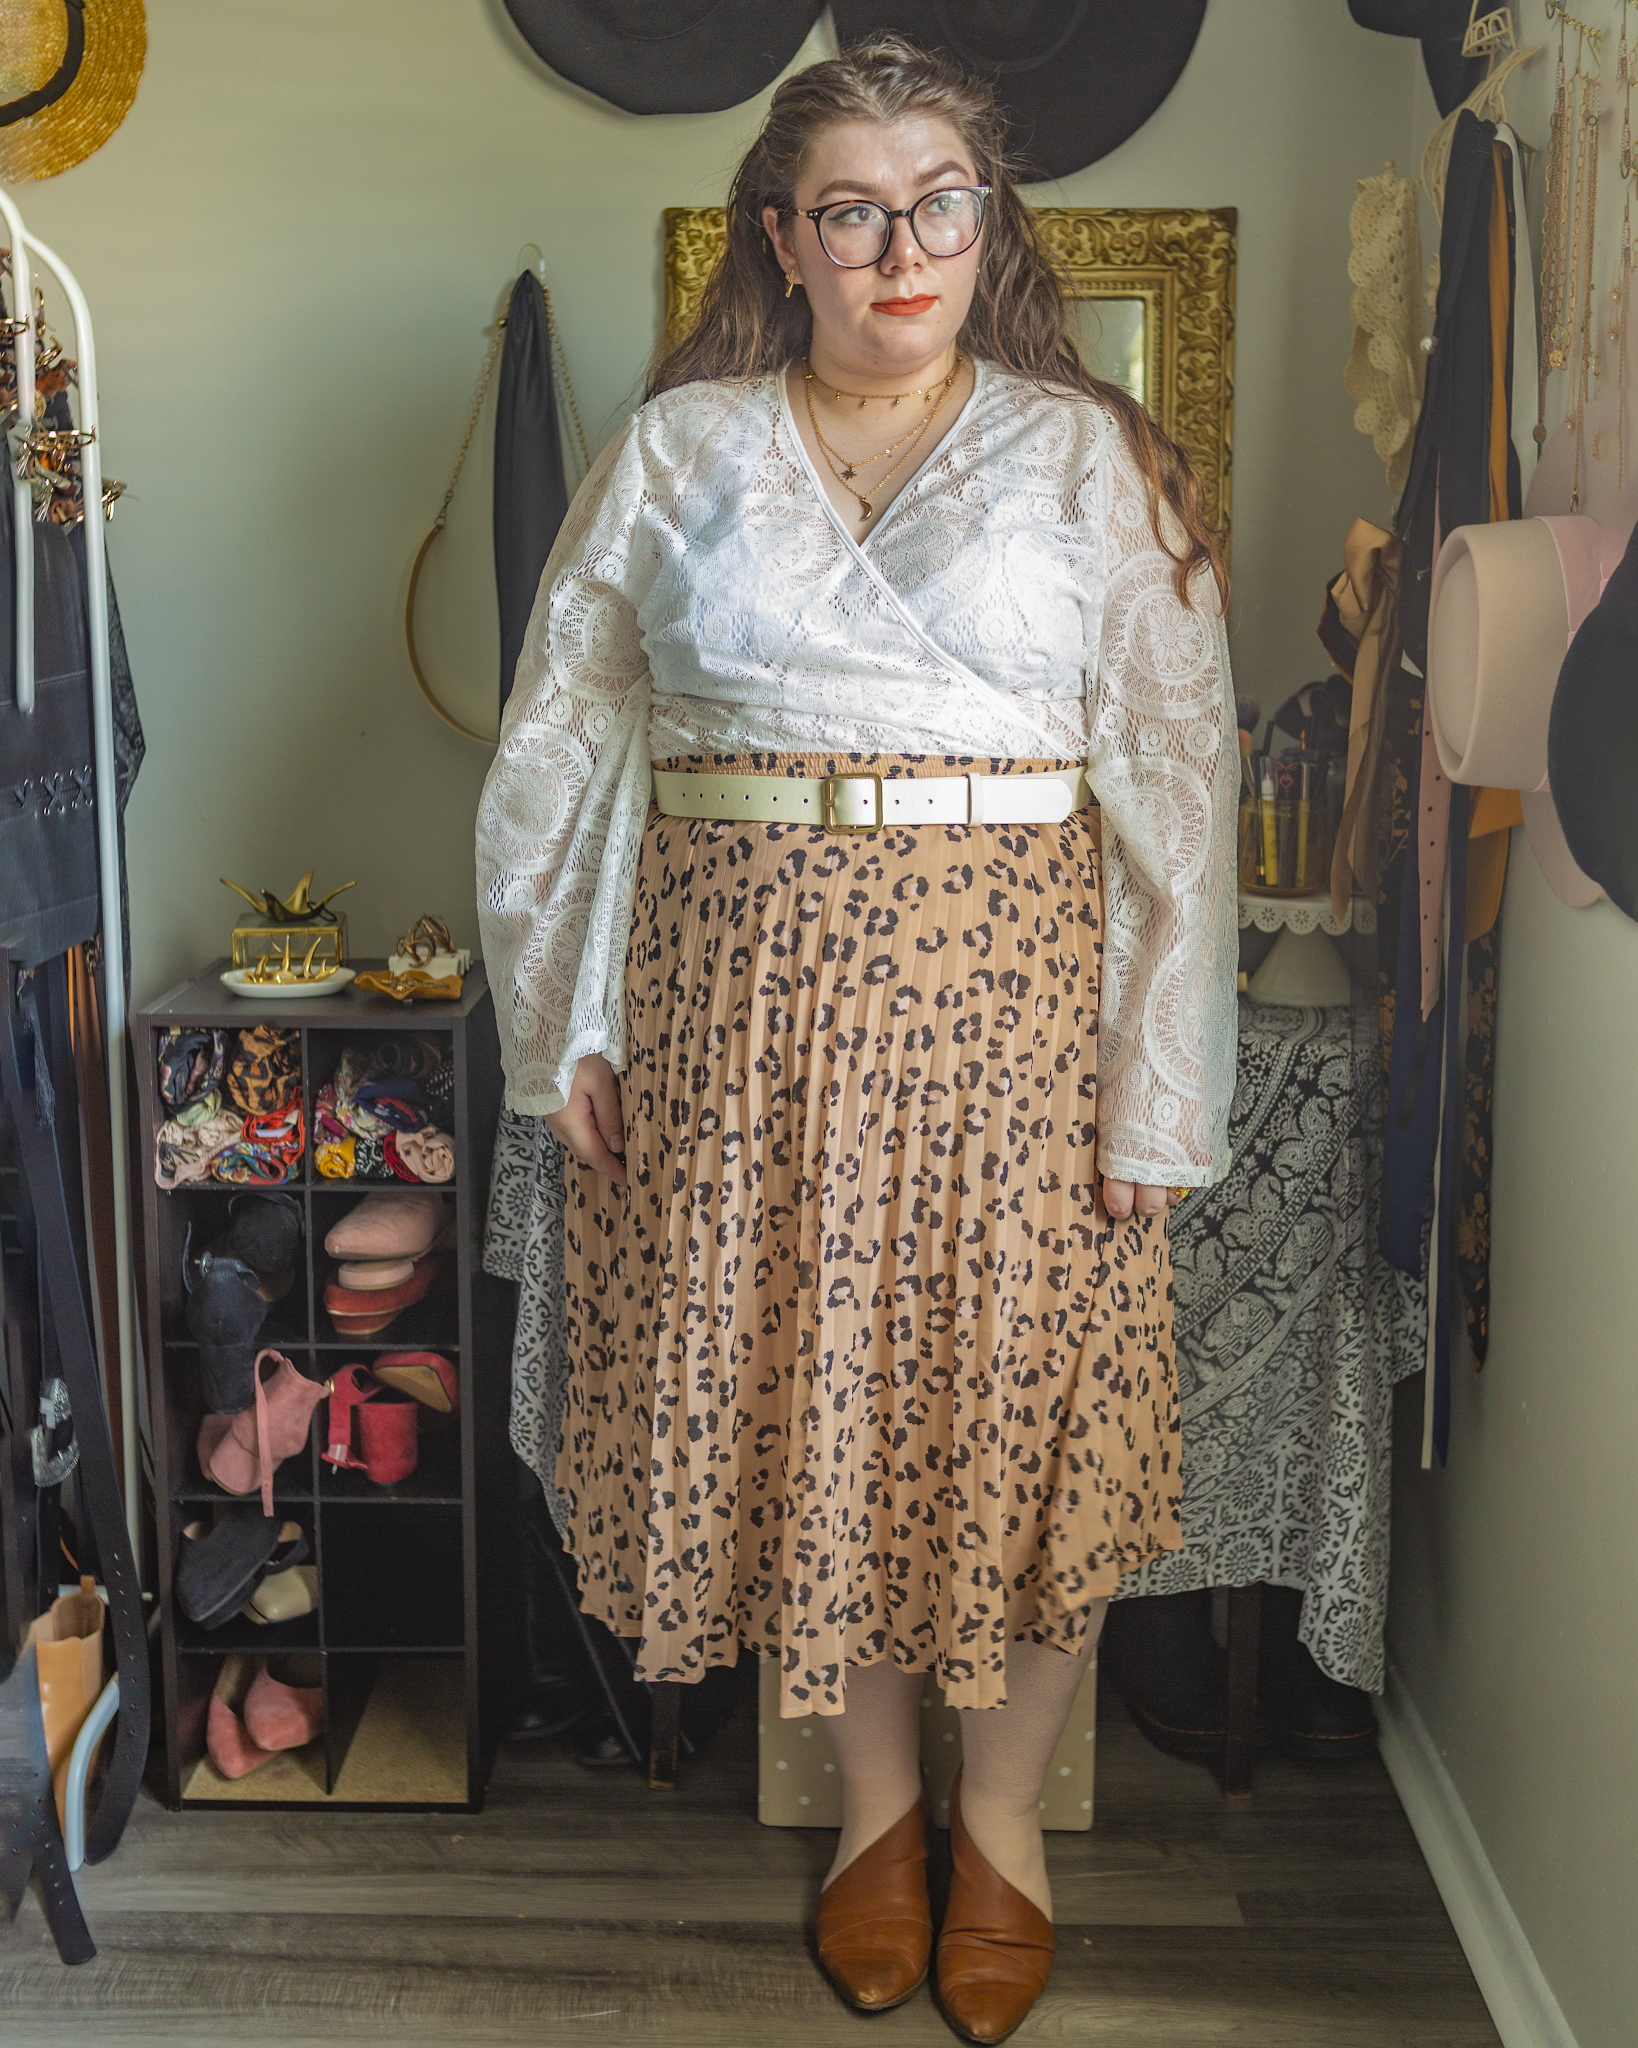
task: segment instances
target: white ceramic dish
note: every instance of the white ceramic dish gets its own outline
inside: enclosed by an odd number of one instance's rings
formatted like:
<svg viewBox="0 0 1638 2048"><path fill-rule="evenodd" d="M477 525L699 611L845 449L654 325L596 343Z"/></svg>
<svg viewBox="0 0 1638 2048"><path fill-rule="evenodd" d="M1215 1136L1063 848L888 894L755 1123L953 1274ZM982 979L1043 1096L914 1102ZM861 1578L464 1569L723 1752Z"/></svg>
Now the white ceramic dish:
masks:
<svg viewBox="0 0 1638 2048"><path fill-rule="evenodd" d="M229 970L220 975L220 981L235 994L246 999L295 1000L337 993L354 980L356 970L343 966L334 970L321 981L285 984L253 983L247 981L245 970Z"/></svg>

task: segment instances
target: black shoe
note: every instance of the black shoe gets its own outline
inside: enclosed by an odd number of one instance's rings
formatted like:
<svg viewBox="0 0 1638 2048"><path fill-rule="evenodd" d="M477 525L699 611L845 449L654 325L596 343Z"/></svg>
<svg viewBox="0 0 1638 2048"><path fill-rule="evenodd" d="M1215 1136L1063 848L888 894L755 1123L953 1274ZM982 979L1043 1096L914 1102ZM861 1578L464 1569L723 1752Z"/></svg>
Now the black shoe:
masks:
<svg viewBox="0 0 1638 2048"><path fill-rule="evenodd" d="M701 1682L685 1686L681 1710L684 1725L679 1729L678 1748L680 1758L688 1761L699 1755L732 1711L731 1670L723 1669L709 1671ZM611 1712L599 1711L586 1714L579 1731L572 1739L571 1750L575 1760L585 1768L597 1770L625 1767L648 1771L646 1746L634 1756L629 1724L624 1733ZM638 1684L636 1690L646 1695L647 1689Z"/></svg>
<svg viewBox="0 0 1638 2048"><path fill-rule="evenodd" d="M207 1412L236 1415L254 1405L256 1345L271 1304L290 1290L301 1232L301 1209L289 1196L247 1196L234 1200L228 1230L197 1256L191 1249L191 1225L182 1251L187 1325L199 1347L203 1402Z"/></svg>
<svg viewBox="0 0 1638 2048"><path fill-rule="evenodd" d="M576 1762L589 1769L638 1768L627 1742L618 1731L612 1718L605 1713L588 1719L584 1728L572 1745L572 1753Z"/></svg>
<svg viewBox="0 0 1638 2048"><path fill-rule="evenodd" d="M569 1735L587 1720L595 1703L591 1687L581 1680L565 1676L553 1682L530 1684L504 1728L503 1739L510 1741L552 1740Z"/></svg>
<svg viewBox="0 0 1638 2048"><path fill-rule="evenodd" d="M1099 1663L1145 1736L1164 1753L1190 1760L1221 1761L1227 1737L1227 1656L1212 1637L1210 1589L1183 1593L1134 1597L1110 1602L1099 1646Z"/></svg>
<svg viewBox="0 0 1638 2048"><path fill-rule="evenodd" d="M286 1194L245 1193L232 1199L228 1229L211 1249L219 1253L238 1258L251 1267L262 1281L266 1298L273 1301L289 1290L302 1237L302 1213L296 1199Z"/></svg>
<svg viewBox="0 0 1638 2048"><path fill-rule="evenodd" d="M1370 1695L1327 1676L1297 1637L1304 1595L1299 1590L1265 1585L1262 1590L1259 1685L1260 1701L1271 1715L1278 1744L1285 1753L1307 1761L1348 1762L1375 1754L1378 1731Z"/></svg>
<svg viewBox="0 0 1638 2048"><path fill-rule="evenodd" d="M250 1598L264 1578L300 1563L308 1554L307 1540L297 1524L264 1517L256 1508L226 1510L213 1528L186 1529L173 1581L176 1598L184 1613L201 1627L214 1630L232 1619Z"/></svg>
<svg viewBox="0 0 1638 2048"><path fill-rule="evenodd" d="M514 1504L517 1551L513 1580L518 1659L503 1739L525 1741L557 1739L569 1736L596 1717L607 1719L603 1692L583 1638L583 1628L567 1586L561 1539L552 1525L541 1489L531 1476L525 1493Z"/></svg>

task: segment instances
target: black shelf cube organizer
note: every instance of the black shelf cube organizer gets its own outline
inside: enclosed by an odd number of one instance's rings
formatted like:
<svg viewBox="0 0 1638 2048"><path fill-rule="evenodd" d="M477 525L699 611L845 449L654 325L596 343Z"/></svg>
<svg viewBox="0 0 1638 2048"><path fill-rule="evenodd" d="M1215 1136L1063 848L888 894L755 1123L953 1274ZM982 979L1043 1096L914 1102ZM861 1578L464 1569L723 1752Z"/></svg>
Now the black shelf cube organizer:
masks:
<svg viewBox="0 0 1638 2048"><path fill-rule="evenodd" d="M267 1806L477 1810L495 1749L507 1634L500 1558L511 1485L506 1433L513 1290L481 1271L481 1243L492 1145L502 1085L491 997L481 964L467 974L459 1001L402 1005L349 988L331 997L239 999L221 984L222 961L159 999L136 1019L136 1051L143 1144L144 1314L158 1543L165 1798L173 1808ZM240 1030L262 1023L298 1033L305 1145L294 1177L281 1185L303 1208L303 1245L294 1286L271 1310L257 1343L278 1349L315 1381L385 1351L436 1350L457 1366L460 1400L448 1426L421 1435L415 1472L389 1486L322 1460L328 1403L314 1408L306 1447L275 1471L275 1512L303 1527L318 1580L315 1612L270 1625L240 1615L214 1630L192 1623L174 1599L174 1574L185 1531L230 1500L201 1470L194 1445L204 1407L197 1349L185 1324L182 1262L189 1226L201 1246L225 1229L236 1186L208 1180L162 1190L153 1177L155 1134L166 1113L157 1091L156 1058L170 1028ZM313 1104L344 1050L412 1034L446 1041L453 1068L454 1178L436 1186L454 1212L453 1284L436 1288L374 1337L338 1334L324 1308L327 1231L367 1193L402 1181L325 1179L314 1166ZM236 1781L220 1777L204 1751L209 1702L225 1655L316 1654L324 1688L321 1737Z"/></svg>

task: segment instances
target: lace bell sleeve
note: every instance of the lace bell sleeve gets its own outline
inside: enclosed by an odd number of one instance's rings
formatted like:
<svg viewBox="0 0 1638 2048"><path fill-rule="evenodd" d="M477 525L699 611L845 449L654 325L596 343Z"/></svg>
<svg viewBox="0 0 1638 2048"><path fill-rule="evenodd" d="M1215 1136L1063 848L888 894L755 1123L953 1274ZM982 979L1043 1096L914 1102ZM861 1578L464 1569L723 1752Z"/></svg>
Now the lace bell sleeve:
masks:
<svg viewBox="0 0 1638 2048"><path fill-rule="evenodd" d="M1088 676L1090 728L1089 773L1103 811L1105 918L1098 1086L1098 1163L1102 1173L1137 1183L1201 1187L1225 1170L1237 1040L1237 916L1234 836L1239 772L1226 636L1216 591L1205 574L1196 575L1188 605L1176 595L1174 562L1155 541L1146 484L1117 428L1107 439L1093 478L1108 547L1106 587L1095 664Z"/></svg>
<svg viewBox="0 0 1638 2048"><path fill-rule="evenodd" d="M650 795L648 728L650 678L637 609L656 568L642 529L646 496L639 422L634 419L600 457L575 498L545 568L502 724L501 742L480 797L476 835L479 925L492 986L509 1106L521 1114L546 1114L562 1107L578 1059L594 1051L623 1066L623 978L632 892Z"/></svg>

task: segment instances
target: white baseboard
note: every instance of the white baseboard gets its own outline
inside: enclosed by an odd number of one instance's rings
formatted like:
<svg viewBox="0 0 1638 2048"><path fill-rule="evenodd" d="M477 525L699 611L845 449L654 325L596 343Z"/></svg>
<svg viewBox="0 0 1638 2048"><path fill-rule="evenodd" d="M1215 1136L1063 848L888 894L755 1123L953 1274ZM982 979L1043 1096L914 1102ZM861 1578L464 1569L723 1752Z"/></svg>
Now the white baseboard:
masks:
<svg viewBox="0 0 1638 2048"><path fill-rule="evenodd" d="M1378 1703L1381 1754L1505 2048L1577 2048L1575 2037L1535 1958L1459 1794L1398 1671L1390 1659L1386 1694Z"/></svg>

